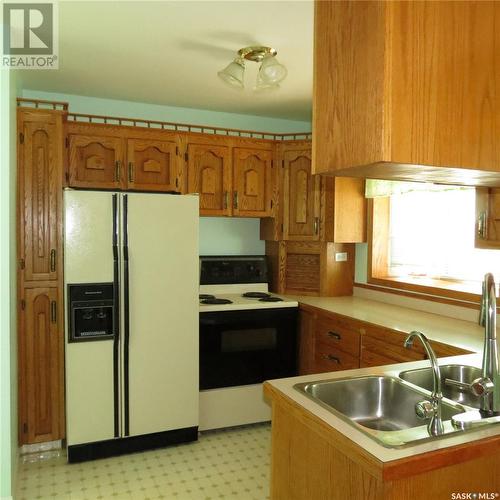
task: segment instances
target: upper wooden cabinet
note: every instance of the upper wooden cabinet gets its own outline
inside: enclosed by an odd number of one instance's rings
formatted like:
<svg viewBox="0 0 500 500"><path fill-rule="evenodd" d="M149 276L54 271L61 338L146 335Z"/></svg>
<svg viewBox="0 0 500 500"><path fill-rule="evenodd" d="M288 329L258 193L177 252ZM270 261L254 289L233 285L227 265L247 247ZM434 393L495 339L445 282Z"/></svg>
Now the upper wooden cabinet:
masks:
<svg viewBox="0 0 500 500"><path fill-rule="evenodd" d="M311 172L311 149L284 149L283 156L284 179L283 184L283 240L320 240L319 228L320 212L321 180L320 176L313 176Z"/></svg>
<svg viewBox="0 0 500 500"><path fill-rule="evenodd" d="M266 217L272 215L272 150L259 149L255 148L233 148L233 213L240 216L261 217Z"/></svg>
<svg viewBox="0 0 500 500"><path fill-rule="evenodd" d="M67 136L68 186L84 188L151 191L174 191L186 193L198 193L200 197L200 214L213 216L270 217L273 213L273 201L275 184L273 162L274 141L267 140L161 130L141 130L137 127L72 122L67 124Z"/></svg>
<svg viewBox="0 0 500 500"><path fill-rule="evenodd" d="M277 201L274 218L262 219L261 224L261 238L267 240L308 241L319 241L345 243L366 242L366 200L364 194L364 180L356 178L320 176L312 174L311 161L311 141L303 141L285 141L277 146L276 163L279 167L276 177L277 193L273 196Z"/></svg>
<svg viewBox="0 0 500 500"><path fill-rule="evenodd" d="M67 127L68 169L68 185L74 187L101 189L125 189L145 191L180 191L180 135L168 131L160 132L127 127L108 126L100 124L91 124L69 123Z"/></svg>
<svg viewBox="0 0 500 500"><path fill-rule="evenodd" d="M176 140L168 141L163 141L147 139L127 139L127 185L128 189L133 189L149 191L176 191L179 189L178 171L179 166L178 155L179 148Z"/></svg>
<svg viewBox="0 0 500 500"><path fill-rule="evenodd" d="M69 134L69 186L74 187L109 189L119 189L123 186L125 179L123 142L121 138L101 135L89 135Z"/></svg>
<svg viewBox="0 0 500 500"><path fill-rule="evenodd" d="M62 183L63 177L62 166L63 144L62 113L27 110L19 112L18 119L19 138L18 161L19 180L18 184L20 225L19 226L19 254L22 277L25 282L56 281L62 268L61 241L61 219L58 215L62 209Z"/></svg>
<svg viewBox="0 0 500 500"><path fill-rule="evenodd" d="M192 193L199 193L200 197L200 215L231 215L232 211L230 201L232 181L230 154L229 147L215 144L188 144L187 149L187 192Z"/></svg>
<svg viewBox="0 0 500 500"><path fill-rule="evenodd" d="M500 45L500 2L473 1L453 2L448 1L416 2L342 1L330 2L316 1L315 6L314 92L313 107L313 172L347 176L429 181L463 184L500 186L500 59L498 52Z"/></svg>

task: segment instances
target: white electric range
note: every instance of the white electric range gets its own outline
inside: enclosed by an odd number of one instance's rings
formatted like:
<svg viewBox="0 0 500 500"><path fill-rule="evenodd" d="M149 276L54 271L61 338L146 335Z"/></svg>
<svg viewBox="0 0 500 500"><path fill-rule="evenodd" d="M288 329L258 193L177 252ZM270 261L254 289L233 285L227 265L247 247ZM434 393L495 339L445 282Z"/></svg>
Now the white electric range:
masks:
<svg viewBox="0 0 500 500"><path fill-rule="evenodd" d="M263 399L262 384L265 380L297 375L297 302L268 292L268 268L265 256L200 257L200 430L205 430L260 422L270 420L270 408Z"/></svg>

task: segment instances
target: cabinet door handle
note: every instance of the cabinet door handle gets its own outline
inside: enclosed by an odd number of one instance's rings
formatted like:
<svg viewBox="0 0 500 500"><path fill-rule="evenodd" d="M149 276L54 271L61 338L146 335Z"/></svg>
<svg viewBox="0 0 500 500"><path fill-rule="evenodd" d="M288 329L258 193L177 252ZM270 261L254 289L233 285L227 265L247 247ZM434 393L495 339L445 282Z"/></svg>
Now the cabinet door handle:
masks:
<svg viewBox="0 0 500 500"><path fill-rule="evenodd" d="M236 191L234 191L233 200L233 206L236 210L238 207L238 192Z"/></svg>
<svg viewBox="0 0 500 500"><path fill-rule="evenodd" d="M223 204L223 208L226 209L228 208L228 191L225 191L224 193Z"/></svg>
<svg viewBox="0 0 500 500"><path fill-rule="evenodd" d="M57 305L56 301L51 301L50 307L51 309L51 321L52 323L56 323L57 321Z"/></svg>
<svg viewBox="0 0 500 500"><path fill-rule="evenodd" d="M337 364L340 364L340 359L337 357L330 354L327 354L323 355L323 358L327 360L331 361Z"/></svg>
<svg viewBox="0 0 500 500"><path fill-rule="evenodd" d="M115 163L115 181L119 181L120 179L121 162L118 159Z"/></svg>
<svg viewBox="0 0 500 500"><path fill-rule="evenodd" d="M327 335L332 338L334 338L338 340L341 340L341 335L337 333L332 331L328 331Z"/></svg>
<svg viewBox="0 0 500 500"><path fill-rule="evenodd" d="M316 236L319 232L319 217L315 217L314 220L314 233Z"/></svg>
<svg viewBox="0 0 500 500"><path fill-rule="evenodd" d="M128 166L128 170L129 182L134 182L134 166L132 162L129 162Z"/></svg>
<svg viewBox="0 0 500 500"><path fill-rule="evenodd" d="M487 215L485 211L484 211L482 212L481 212L478 218L478 226L477 233L480 239L487 239Z"/></svg>
<svg viewBox="0 0 500 500"><path fill-rule="evenodd" d="M54 249L53 248L50 252L50 270L51 272L55 272L56 270L56 250Z"/></svg>

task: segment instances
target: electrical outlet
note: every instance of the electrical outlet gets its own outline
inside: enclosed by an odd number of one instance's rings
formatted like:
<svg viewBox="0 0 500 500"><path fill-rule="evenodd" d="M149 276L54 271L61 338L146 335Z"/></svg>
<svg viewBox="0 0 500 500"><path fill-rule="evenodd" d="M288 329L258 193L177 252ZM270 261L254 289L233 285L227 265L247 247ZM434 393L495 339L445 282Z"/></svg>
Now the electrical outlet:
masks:
<svg viewBox="0 0 500 500"><path fill-rule="evenodd" d="M348 260L348 253L346 252L339 252L335 253L335 261L338 262L344 262Z"/></svg>

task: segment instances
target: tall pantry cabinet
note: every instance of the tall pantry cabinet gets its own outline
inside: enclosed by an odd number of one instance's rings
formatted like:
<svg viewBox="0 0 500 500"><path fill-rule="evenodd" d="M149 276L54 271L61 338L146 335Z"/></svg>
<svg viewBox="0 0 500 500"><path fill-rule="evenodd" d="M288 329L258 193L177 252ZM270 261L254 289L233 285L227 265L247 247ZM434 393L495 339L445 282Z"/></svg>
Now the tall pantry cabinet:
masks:
<svg viewBox="0 0 500 500"><path fill-rule="evenodd" d="M19 329L18 333L19 371L19 430L20 444L34 443L62 439L64 435L64 363L62 265L62 198L63 176L63 123L65 111L19 108L18 113L18 246L18 287Z"/></svg>

